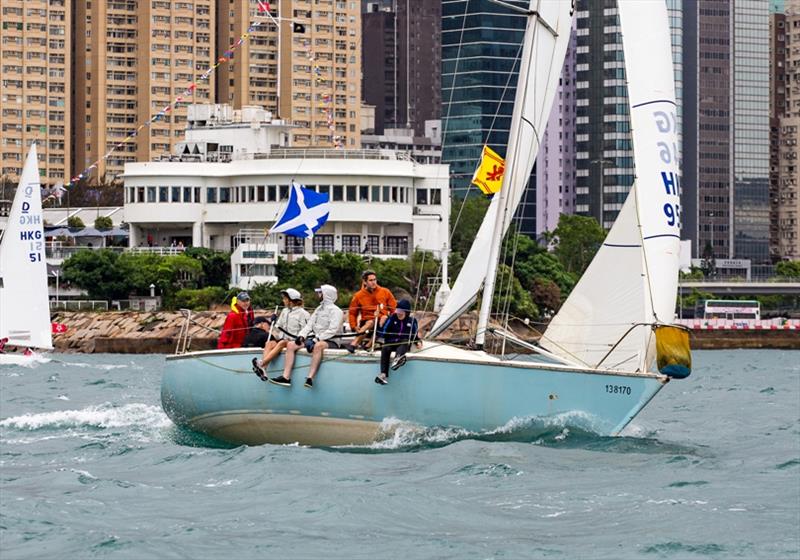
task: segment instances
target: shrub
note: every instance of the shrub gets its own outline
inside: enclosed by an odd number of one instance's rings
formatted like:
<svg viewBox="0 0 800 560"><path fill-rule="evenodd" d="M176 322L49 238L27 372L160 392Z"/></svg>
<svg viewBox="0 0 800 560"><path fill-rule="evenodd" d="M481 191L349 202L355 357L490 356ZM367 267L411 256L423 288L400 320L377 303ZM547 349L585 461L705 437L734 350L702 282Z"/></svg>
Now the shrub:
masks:
<svg viewBox="0 0 800 560"><path fill-rule="evenodd" d="M98 216L94 223L94 227L101 231L107 231L113 229L113 222L111 218L107 216Z"/></svg>
<svg viewBox="0 0 800 560"><path fill-rule="evenodd" d="M212 306L223 302L227 291L223 288L214 286L198 289L182 289L177 292L174 297L174 304L176 308L187 308L193 310L207 310Z"/></svg>
<svg viewBox="0 0 800 560"><path fill-rule="evenodd" d="M85 225L81 218L77 216L70 216L67 221L68 229L81 230L85 228Z"/></svg>

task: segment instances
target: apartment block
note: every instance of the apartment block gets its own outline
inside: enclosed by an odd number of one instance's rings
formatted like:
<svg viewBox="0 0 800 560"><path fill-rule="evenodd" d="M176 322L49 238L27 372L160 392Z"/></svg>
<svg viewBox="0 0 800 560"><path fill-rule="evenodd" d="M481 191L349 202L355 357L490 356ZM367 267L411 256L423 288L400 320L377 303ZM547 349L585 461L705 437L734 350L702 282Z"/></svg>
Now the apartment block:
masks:
<svg viewBox="0 0 800 560"><path fill-rule="evenodd" d="M800 0L787 0L785 16L785 104L779 120L778 193L778 213L777 254L778 258L795 260L800 259L800 197L797 192L800 187L800 8Z"/></svg>
<svg viewBox="0 0 800 560"><path fill-rule="evenodd" d="M233 0L228 4L220 2L217 8L217 28L221 49L233 44L257 18L261 22L250 38L236 53L232 64L221 71L217 88L217 102L230 104L237 109L250 105L258 105L295 124L292 144L297 147L329 147L358 148L360 144L361 56L361 6L359 2L342 0L277 0L269 2L274 20L258 12L256 0Z"/></svg>
<svg viewBox="0 0 800 560"><path fill-rule="evenodd" d="M195 81L216 60L214 0L164 1L111 0L107 2L76 2L74 36L74 86L73 173L77 173L99 160L92 177L110 180L122 173L125 162L146 161L170 153L173 145L181 139L185 125L187 103L211 103L215 75L204 81ZM191 94L157 120L148 121L196 82ZM148 123L129 140L124 141L142 123Z"/></svg>
<svg viewBox="0 0 800 560"><path fill-rule="evenodd" d="M65 0L2 0L0 14L0 142L0 178L14 182L18 180L28 149L32 142L37 142L42 183L53 184L67 176L70 158L71 82L70 58L72 17L70 3Z"/></svg>

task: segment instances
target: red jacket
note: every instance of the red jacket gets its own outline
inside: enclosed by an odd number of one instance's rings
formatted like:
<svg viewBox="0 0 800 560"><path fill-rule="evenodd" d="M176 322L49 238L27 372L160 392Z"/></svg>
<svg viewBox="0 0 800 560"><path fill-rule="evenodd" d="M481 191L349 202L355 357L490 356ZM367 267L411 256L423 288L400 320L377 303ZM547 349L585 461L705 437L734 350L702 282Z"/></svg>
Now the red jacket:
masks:
<svg viewBox="0 0 800 560"><path fill-rule="evenodd" d="M227 316L217 344L217 349L234 348L238 348L242 347L245 338L253 322L254 314L251 308L246 311L240 307L237 302L235 308Z"/></svg>

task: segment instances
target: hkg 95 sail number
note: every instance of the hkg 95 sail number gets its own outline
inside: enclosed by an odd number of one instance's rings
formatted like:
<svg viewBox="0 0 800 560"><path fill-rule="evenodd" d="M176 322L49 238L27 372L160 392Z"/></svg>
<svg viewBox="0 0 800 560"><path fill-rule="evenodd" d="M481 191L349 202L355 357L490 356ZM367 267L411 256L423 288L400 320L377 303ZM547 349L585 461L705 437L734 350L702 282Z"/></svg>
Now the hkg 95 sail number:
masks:
<svg viewBox="0 0 800 560"><path fill-rule="evenodd" d="M606 393L624 395L631 395L631 387L622 385L609 385L605 385Z"/></svg>

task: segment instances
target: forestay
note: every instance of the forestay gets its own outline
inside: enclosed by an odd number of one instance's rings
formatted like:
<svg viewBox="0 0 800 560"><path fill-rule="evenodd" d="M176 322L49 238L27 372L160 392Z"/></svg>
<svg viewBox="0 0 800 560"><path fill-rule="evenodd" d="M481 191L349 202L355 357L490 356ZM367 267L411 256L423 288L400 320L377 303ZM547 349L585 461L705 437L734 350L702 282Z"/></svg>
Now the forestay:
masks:
<svg viewBox="0 0 800 560"><path fill-rule="evenodd" d="M51 350L52 345L43 226L43 216L36 145L33 143L27 157L0 246L0 338L8 337L10 345Z"/></svg>
<svg viewBox="0 0 800 560"><path fill-rule="evenodd" d="M666 7L663 2L640 2L636 0L619 0L618 4L627 73L636 176L633 188L606 240L586 272L550 324L541 341L542 346L563 358L601 369L645 370L654 359L654 342L650 325L655 322L668 323L673 320L677 289L680 230L679 171L671 47Z"/></svg>
<svg viewBox="0 0 800 560"><path fill-rule="evenodd" d="M502 220L502 234L506 232L522 197L538 152L541 137L550 114L562 68L570 35L573 10L572 3L561 0L530 0L530 10L539 14L530 17L526 30L510 134L510 143L506 157L506 169L501 190L505 192L503 197L496 195L494 199L507 198L502 209L496 199L492 201L450 294L429 336L437 336L474 303L477 293L486 278L488 258L497 220Z"/></svg>

